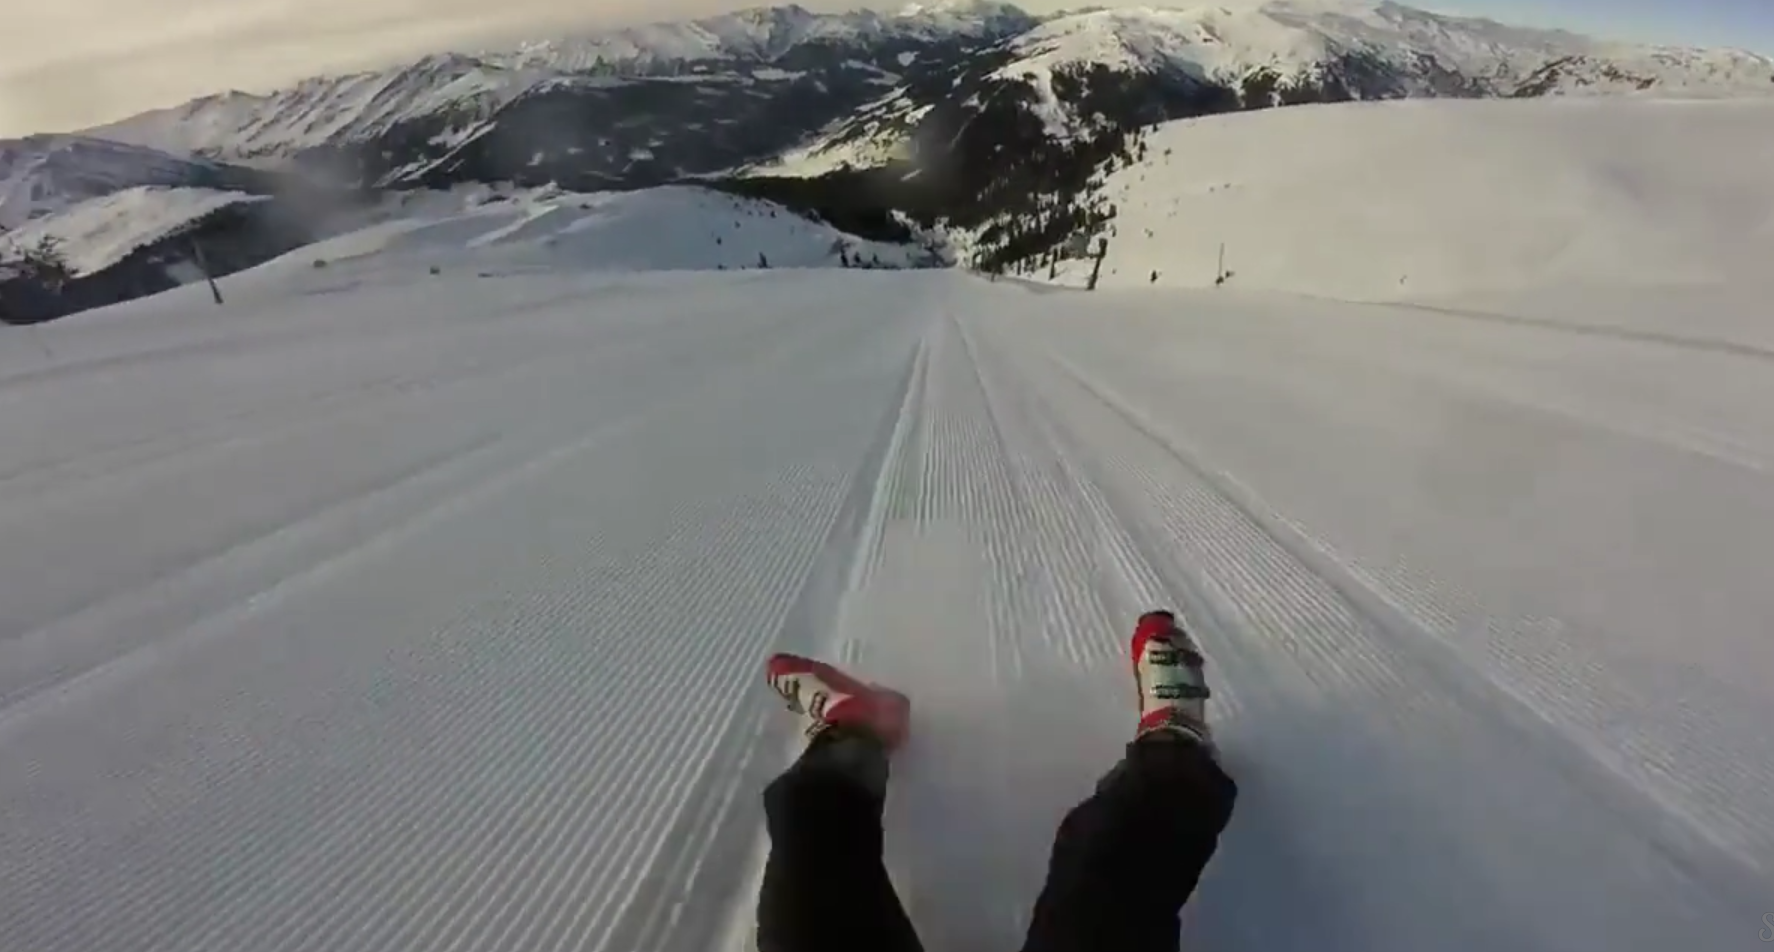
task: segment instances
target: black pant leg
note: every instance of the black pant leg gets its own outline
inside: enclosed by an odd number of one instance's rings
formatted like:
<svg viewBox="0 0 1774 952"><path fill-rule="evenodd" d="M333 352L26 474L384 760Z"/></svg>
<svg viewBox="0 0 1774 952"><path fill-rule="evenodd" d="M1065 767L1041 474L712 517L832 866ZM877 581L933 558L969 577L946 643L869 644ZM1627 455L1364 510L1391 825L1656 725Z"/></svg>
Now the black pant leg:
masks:
<svg viewBox="0 0 1774 952"><path fill-rule="evenodd" d="M767 787L764 800L771 847L760 892L757 922L759 952L921 952L920 943L887 875L883 861L883 814L887 768L887 753L876 738L839 729L831 729L815 739L797 763Z"/></svg>
<svg viewBox="0 0 1774 952"><path fill-rule="evenodd" d="M1053 849L1047 881L1038 900L1023 952L1177 952L1179 941L1179 913L1196 886L1230 818L1237 793L1236 785L1205 747L1179 735L1157 732L1130 744L1125 760L1101 781L1095 795L1071 811L1062 822Z"/></svg>

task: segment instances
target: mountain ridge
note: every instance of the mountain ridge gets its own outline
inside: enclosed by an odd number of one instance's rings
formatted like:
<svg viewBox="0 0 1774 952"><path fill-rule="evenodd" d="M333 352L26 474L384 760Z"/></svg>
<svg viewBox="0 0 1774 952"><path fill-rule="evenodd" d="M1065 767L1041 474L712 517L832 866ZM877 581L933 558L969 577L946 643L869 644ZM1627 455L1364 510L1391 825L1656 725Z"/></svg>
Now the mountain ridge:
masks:
<svg viewBox="0 0 1774 952"><path fill-rule="evenodd" d="M819 14L795 4L749 8L718 16L548 37L489 49L440 52L380 70L312 77L265 94L226 92L84 130L84 134L227 161L275 163L322 155L385 137L411 141L410 126L452 145L514 103L562 83L585 84L594 77L627 82L754 80L769 67L817 73L820 82L848 70L873 73L883 85L908 86L933 59L939 68L1010 45L1023 75L1064 63L1096 62L1116 68L1198 68L1201 80L1237 86L1252 73L1271 73L1282 86L1323 71L1326 63L1358 56L1399 79L1391 94L1442 94L1462 84L1475 94L1508 96L1660 89L1688 94L1717 86L1732 95L1763 85L1774 92L1774 62L1750 52L1605 41L1568 31L1511 26L1491 19L1434 13L1391 1L1300 0L1079 10L1042 17L995 0L964 0L885 12L869 9ZM389 185L411 163L369 164Z"/></svg>
<svg viewBox="0 0 1774 952"><path fill-rule="evenodd" d="M714 17L551 37L487 50L438 52L384 69L306 79L269 93L224 92L85 131L92 152L140 150L137 173L63 174L69 204L132 185L265 190L232 182L263 174L351 193L492 184L589 192L693 182L778 202L867 238L905 241L910 229L959 234L973 268L1000 272L1082 254L1116 215L1099 191L1103 175L1134 161L1146 129L1171 120L1299 104L1428 97L1659 96L1702 98L1774 95L1774 60L1743 51L1634 44L1426 11L1387 0L1239 0L1181 7L1089 8L1041 17L997 0L952 0L886 12L815 13L797 5L758 7ZM59 201L40 193L35 215Z"/></svg>
<svg viewBox="0 0 1774 952"><path fill-rule="evenodd" d="M454 113L452 127L468 126L546 84L597 77L636 80L722 75L780 63L793 69L797 50L858 55L864 63L872 50L881 49L893 59L929 46L959 42L977 46L1028 28L1037 20L1010 4L971 0L884 14L869 9L836 14L815 13L797 5L749 8L724 15L516 43L506 48L439 52L383 69L312 77L264 94L230 91L83 130L83 134L224 160L283 159L389 133L402 122L421 121L435 113Z"/></svg>

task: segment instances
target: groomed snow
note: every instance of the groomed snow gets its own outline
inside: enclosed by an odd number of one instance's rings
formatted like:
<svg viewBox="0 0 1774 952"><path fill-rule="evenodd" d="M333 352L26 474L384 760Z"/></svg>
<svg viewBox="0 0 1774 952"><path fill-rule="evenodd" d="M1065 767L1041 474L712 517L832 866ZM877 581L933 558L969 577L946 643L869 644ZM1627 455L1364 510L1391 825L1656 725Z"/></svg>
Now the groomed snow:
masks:
<svg viewBox="0 0 1774 952"><path fill-rule="evenodd" d="M1764 275L1774 250L1774 100L1703 101L1551 99L1524 101L1415 101L1294 107L1168 123L1148 134L1145 159L1109 175L1102 194L1118 210L1102 280L1106 286L1151 284L1211 287L1222 242L1235 287L1364 299L1405 300L1550 287L1692 285ZM1061 283L1083 284L1089 263L1075 261L1060 268Z"/></svg>
<svg viewBox="0 0 1774 952"><path fill-rule="evenodd" d="M917 702L914 739L895 771L888 860L930 950L1017 947L1057 820L1115 760L1132 724L1123 637L1137 610L1177 605L1209 653L1225 761L1244 787L1237 816L1186 920L1186 948L1370 952L1750 948L1774 880L1774 587L1774 434L1769 350L1683 338L1680 325L1624 326L1576 290L1541 302L1590 325L1175 288L1082 293L942 272L588 273L517 238L531 226L644 258L674 247L614 197L603 205L442 213L318 270L302 255L226 279L227 310L194 288L7 334L0 367L0 948L37 951L733 950L745 946L761 841L759 792L794 750L787 717L759 680L769 650L815 651L903 687ZM1665 304L1709 313L1717 336L1764 321L1765 294L1721 285L1702 298L1665 288Z"/></svg>
<svg viewBox="0 0 1774 952"><path fill-rule="evenodd" d="M267 198L242 192L180 187L141 186L82 201L52 214L34 220L0 238L0 257L12 249L33 248L45 238L54 238L76 274L88 274L105 269L141 247L154 242L217 211L234 205L263 201Z"/></svg>

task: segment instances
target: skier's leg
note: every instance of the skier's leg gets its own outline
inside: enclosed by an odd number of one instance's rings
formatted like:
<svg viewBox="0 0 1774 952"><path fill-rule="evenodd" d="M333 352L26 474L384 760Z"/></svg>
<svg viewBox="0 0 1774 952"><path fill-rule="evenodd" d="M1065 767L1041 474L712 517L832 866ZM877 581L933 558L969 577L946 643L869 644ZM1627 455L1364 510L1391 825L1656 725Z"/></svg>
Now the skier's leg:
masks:
<svg viewBox="0 0 1774 952"><path fill-rule="evenodd" d="M835 727L817 735L799 761L766 789L765 806L771 848L760 893L757 917L759 952L824 952L841 949L863 952L918 952L920 944L884 869L882 821L888 766L886 749L878 739L859 729Z"/></svg>
<svg viewBox="0 0 1774 952"><path fill-rule="evenodd" d="M770 684L805 721L809 744L798 762L765 789L765 810L771 847L758 900L757 933L759 952L824 952L840 949L868 952L921 952L920 944L884 869L882 824L891 750L904 741L909 705L903 696L856 680L828 665L790 655L772 657L767 671Z"/></svg>
<svg viewBox="0 0 1774 952"><path fill-rule="evenodd" d="M1134 636L1132 654L1141 703L1139 730L1123 761L1099 783L1096 793L1066 816L1056 837L1047 881L1037 902L1023 952L1082 952L1113 948L1122 952L1176 952L1179 938L1179 913L1196 886L1231 815L1238 788L1219 765L1205 716L1206 689L1200 652L1168 611L1143 615Z"/></svg>
<svg viewBox="0 0 1774 952"><path fill-rule="evenodd" d="M1179 940L1179 913L1216 848L1219 835L1230 818L1237 790L1206 744L1183 731L1151 731L1129 745L1126 759L1104 778L1094 795L1066 815L1056 836L1047 881L1037 902L1023 952L1084 952L1103 948L1127 952L1176 952Z"/></svg>

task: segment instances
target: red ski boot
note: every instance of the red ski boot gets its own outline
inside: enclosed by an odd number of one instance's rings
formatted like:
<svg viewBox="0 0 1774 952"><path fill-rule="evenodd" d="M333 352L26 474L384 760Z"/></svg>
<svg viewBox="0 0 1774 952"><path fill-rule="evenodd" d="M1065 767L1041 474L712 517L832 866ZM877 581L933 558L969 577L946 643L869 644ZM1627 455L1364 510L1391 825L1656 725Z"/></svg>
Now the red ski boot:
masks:
<svg viewBox="0 0 1774 952"><path fill-rule="evenodd" d="M1193 639L1178 624L1174 613L1164 610L1147 612L1140 617L1133 636L1131 654L1140 704L1139 737L1160 730L1182 731L1212 748L1212 739L1205 712L1205 701L1211 696L1204 677L1204 659Z"/></svg>
<svg viewBox="0 0 1774 952"><path fill-rule="evenodd" d="M900 747L906 740L909 728L909 700L898 692L856 679L830 664L786 653L769 658L766 675L769 685L787 701L788 708L807 719L806 736L812 737L834 726L858 727L874 735L890 750Z"/></svg>

